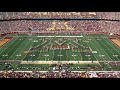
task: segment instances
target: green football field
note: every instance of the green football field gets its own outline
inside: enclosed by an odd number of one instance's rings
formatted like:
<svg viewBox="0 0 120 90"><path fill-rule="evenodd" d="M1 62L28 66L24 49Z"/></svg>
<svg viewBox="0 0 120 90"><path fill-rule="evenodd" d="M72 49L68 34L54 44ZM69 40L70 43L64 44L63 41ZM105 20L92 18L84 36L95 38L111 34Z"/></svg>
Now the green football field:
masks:
<svg viewBox="0 0 120 90"><path fill-rule="evenodd" d="M119 47L116 45L110 40L108 35L92 35L94 34L88 35L74 35L68 34L70 35L60 34L56 34L58 35L52 34L48 35L10 35L13 36L13 39L11 40L6 44L2 47L0 49L0 60L12 60L31 61L119 61L120 59L120 47ZM69 46L65 48L57 48L57 46L54 47L52 46L56 44L59 45L63 44L67 46Z"/></svg>
<svg viewBox="0 0 120 90"><path fill-rule="evenodd" d="M120 66L114 67L107 63L105 62L114 61L119 61L120 59L120 47L119 47L112 42L109 38L109 35L103 35L101 34L97 35L89 34L91 35L69 34L59 34L39 35L32 35L22 34L18 35L16 34L12 34L14 35L9 35L4 37L8 37L12 36L14 38L12 39L0 48L0 70L9 70L9 69L26 71L33 70L38 70L43 71L48 70L52 70L54 64L21 64L22 61L62 61L87 61L97 61L100 63L82 64L75 64L66 69L71 70L76 70L80 71L89 70L102 71L102 70L106 71L110 69L111 68L118 71L120 70ZM94 66L98 66L101 68L96 69L95 70ZM63 47L58 47L58 46L62 46ZM13 61L15 62L10 62Z"/></svg>

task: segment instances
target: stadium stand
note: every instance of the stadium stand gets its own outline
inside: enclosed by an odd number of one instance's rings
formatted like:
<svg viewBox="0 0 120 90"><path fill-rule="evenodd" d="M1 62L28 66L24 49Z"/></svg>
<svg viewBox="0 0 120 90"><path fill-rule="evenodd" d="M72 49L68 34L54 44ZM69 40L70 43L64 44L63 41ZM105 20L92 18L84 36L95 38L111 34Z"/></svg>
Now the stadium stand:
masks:
<svg viewBox="0 0 120 90"><path fill-rule="evenodd" d="M57 13L53 12L0 12L0 17L2 20L5 19L16 19L33 18L91 18L108 19L119 20L120 18L119 12L77 12L79 13L74 12L68 13L70 12L55 12ZM114 33L118 32L118 31L120 27L120 22L103 21L97 21L93 20L87 21L88 20L80 21L74 20L72 21L67 21L68 26L70 26L76 29L73 30L76 31L89 31L106 32L114 32ZM7 30L7 32L16 31L16 30L19 31L24 31L28 29L29 27L33 29L33 31L40 31L45 30L43 31L47 30L47 28L51 25L52 21L43 21L45 22L39 21L29 21L23 20L19 20L17 21L12 21L4 22L0 22L1 24L0 29L2 29L1 31L5 33Z"/></svg>
<svg viewBox="0 0 120 90"><path fill-rule="evenodd" d="M120 13L118 12L0 12L0 15L1 19L15 19L30 18L92 18L107 19L120 20Z"/></svg>
<svg viewBox="0 0 120 90"><path fill-rule="evenodd" d="M115 21L111 21L89 20L80 20L82 21L76 20L63 21L57 20L44 20L46 21L38 20L18 20L14 21L0 21L0 35L5 34L16 33L14 32L21 33L44 33L62 33L67 32L75 34L76 33L88 33L95 34L93 33L102 34L100 33L109 34L113 33L115 34L119 34L120 36L120 22ZM114 71L111 70L106 72L102 71L94 72L95 71L90 71L76 72L64 70L60 72L50 71L45 72L33 71L29 72L21 71L0 71L0 78L120 78L120 72ZM0 20L3 20L8 19L6 20L13 19L19 19L32 18L30 19L41 18L92 18L97 19L95 18L101 19L116 20L120 20L120 13L118 12L55 12L57 13L53 12L0 12ZM109 62L109 65L112 67L120 66L120 62ZM80 69L79 67L74 67L76 68L71 67L71 69L77 70L81 70ZM96 68L98 69L95 68L95 70L101 70L101 67ZM44 52L47 51L48 48L46 48L47 46L43 49L45 49ZM43 67L39 67L41 68L44 70L46 69ZM62 27L62 29L59 29L59 27ZM23 68L22 66L19 68ZM59 68L62 66L58 66ZM49 68L51 67L47 67L45 68ZM120 37L117 38L120 39ZM63 45L64 47L66 46L64 45ZM0 38L1 40L1 36Z"/></svg>
<svg viewBox="0 0 120 90"><path fill-rule="evenodd" d="M35 71L31 72L30 71L26 72L22 71L24 72L16 71L17 72L13 71L3 71L1 72L0 73L0 78L120 78L120 72L101 72L103 71L99 72L91 72L93 71L89 72L90 71L82 72L76 72L66 71L56 72L52 71L46 72Z"/></svg>
<svg viewBox="0 0 120 90"><path fill-rule="evenodd" d="M65 25L63 25L66 29L66 27L71 27L75 30L70 30L72 31L87 32L93 32L91 31L100 32L115 33L117 33L119 30L120 26L120 22L104 21L97 21L93 20L87 21L88 20L81 21L74 20L70 21L65 22L67 21L64 22L63 20L63 22L64 24L67 23L67 26ZM31 20L26 21L28 20L20 20L16 21L8 21L0 22L0 31L2 31L1 34L2 32L6 33L20 31L25 31L29 29L30 27L34 33L36 30L36 32L45 31L43 32L47 31L51 31L47 28L53 28L53 23L54 21L45 20L47 21L32 20L30 21ZM69 30L63 30L63 31L70 32ZM52 29L54 30L55 33L57 30ZM58 21L59 22L58 20L56 23L56 25ZM56 29L55 26L54 28ZM62 32L62 30L60 31Z"/></svg>
<svg viewBox="0 0 120 90"><path fill-rule="evenodd" d="M15 19L30 18L94 18L107 19L120 20L120 13L118 12L0 12L1 19Z"/></svg>

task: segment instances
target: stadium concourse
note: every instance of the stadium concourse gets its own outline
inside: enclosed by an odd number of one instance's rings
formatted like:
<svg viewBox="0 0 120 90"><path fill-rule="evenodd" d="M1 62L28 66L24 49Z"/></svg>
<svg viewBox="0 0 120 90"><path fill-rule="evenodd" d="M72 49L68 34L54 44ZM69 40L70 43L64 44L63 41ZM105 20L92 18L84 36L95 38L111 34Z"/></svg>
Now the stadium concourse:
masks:
<svg viewBox="0 0 120 90"><path fill-rule="evenodd" d="M0 78L120 78L120 25L120 21L119 23L120 17L119 12L0 12Z"/></svg>

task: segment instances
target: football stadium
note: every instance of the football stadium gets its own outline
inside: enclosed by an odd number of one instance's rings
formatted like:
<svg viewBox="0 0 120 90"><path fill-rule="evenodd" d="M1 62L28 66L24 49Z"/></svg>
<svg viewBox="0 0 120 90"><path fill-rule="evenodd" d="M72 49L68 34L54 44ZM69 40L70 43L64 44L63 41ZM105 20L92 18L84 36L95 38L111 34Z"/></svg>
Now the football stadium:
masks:
<svg viewBox="0 0 120 90"><path fill-rule="evenodd" d="M0 12L0 78L120 78L120 12Z"/></svg>

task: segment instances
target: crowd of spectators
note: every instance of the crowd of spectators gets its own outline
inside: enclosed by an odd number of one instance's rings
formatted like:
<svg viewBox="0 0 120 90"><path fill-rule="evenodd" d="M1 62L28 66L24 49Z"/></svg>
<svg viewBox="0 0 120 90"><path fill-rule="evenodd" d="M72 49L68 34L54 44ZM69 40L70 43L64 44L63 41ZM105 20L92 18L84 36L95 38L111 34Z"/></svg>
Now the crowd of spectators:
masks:
<svg viewBox="0 0 120 90"><path fill-rule="evenodd" d="M120 22L114 21L102 21L88 20L84 20L80 21L76 20L66 21L62 21L56 20L58 21L48 20L41 21L39 20L19 20L17 21L8 21L0 22L0 34L3 33L21 31L25 31L31 28L33 32L46 31L51 31L48 28L55 28L55 30L51 30L55 32L56 32L56 29L54 24L53 26L53 22L67 22L67 26L73 28L75 32L76 31L84 31L82 32L88 31L92 32L93 31L100 32L117 33L119 30L120 26ZM7 19L13 19L30 18L94 18L111 19L120 19L119 15L120 13L118 12L86 12L55 12L57 13L53 12L0 12L0 18ZM63 31L65 30L60 30ZM65 25L64 27L66 27Z"/></svg>
<svg viewBox="0 0 120 90"><path fill-rule="evenodd" d="M32 78L32 73L24 72L20 72L8 71L4 71L0 72L0 78Z"/></svg>
<svg viewBox="0 0 120 90"><path fill-rule="evenodd" d="M95 71L87 70L87 69L84 71L77 71L77 69L73 71L66 69L64 68L68 68L72 66L74 64L70 63L72 64L61 64L63 65L59 64L55 65L49 67L51 67L51 70L47 70L41 71L37 70L27 71L20 71L18 70L16 71L12 69L7 70L7 69L3 71L0 71L0 78L120 78L120 72L118 71L112 71L114 70L108 71L100 71L102 70L98 71L99 70ZM8 63L6 66L9 67ZM34 65L33 68L36 68Z"/></svg>
<svg viewBox="0 0 120 90"><path fill-rule="evenodd" d="M0 22L0 33L7 33L11 32L9 28L10 28L9 25L9 23L7 22Z"/></svg>
<svg viewBox="0 0 120 90"><path fill-rule="evenodd" d="M99 78L120 78L120 72L114 71L116 72L112 71L114 72L98 72L96 73Z"/></svg>
<svg viewBox="0 0 120 90"><path fill-rule="evenodd" d="M4 15L4 17L0 19L20 19L23 18L21 19L26 18L96 18L97 16L96 12L1 12L0 14L3 15Z"/></svg>
<svg viewBox="0 0 120 90"><path fill-rule="evenodd" d="M115 71L113 72L114 71L108 72L104 72L100 71L102 72L98 71L100 72L88 71L79 72L65 71L57 71L59 72L55 71L46 71L42 72L38 71L27 71L29 72L21 71L22 72L18 71L1 71L0 74L0 78L120 78L120 72Z"/></svg>
<svg viewBox="0 0 120 90"><path fill-rule="evenodd" d="M81 31L79 32L83 31L83 32L87 31L88 33L88 31L92 32L90 31L101 32L116 33L119 31L120 26L120 22L104 21L99 21L89 20L91 21L86 20L82 21L84 20L80 21L76 20L68 21L56 21L54 22L56 23L52 23L55 21L46 20L44 21L34 20L30 21L32 20L20 20L18 21L8 21L0 22L0 33L12 32L21 31L28 31L29 28L31 28L33 32L46 31ZM62 29L57 30L57 25L55 25L59 22L67 23L64 25L60 25L65 28L67 27L75 29L73 30L60 30ZM55 30L51 30L48 28L55 28Z"/></svg>
<svg viewBox="0 0 120 90"><path fill-rule="evenodd" d="M94 18L107 19L120 20L120 12L0 12L0 14L1 18L0 19L15 19L28 18Z"/></svg>
<svg viewBox="0 0 120 90"><path fill-rule="evenodd" d="M111 66L115 67L116 66L120 66L120 62L108 62Z"/></svg>
<svg viewBox="0 0 120 90"><path fill-rule="evenodd" d="M103 19L109 19L116 20L120 20L120 12L97 12L97 14L98 18Z"/></svg>

